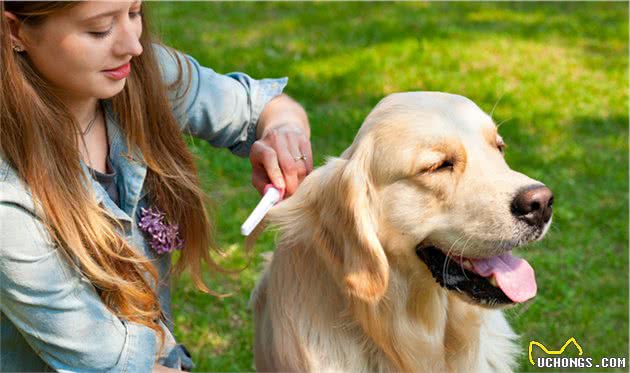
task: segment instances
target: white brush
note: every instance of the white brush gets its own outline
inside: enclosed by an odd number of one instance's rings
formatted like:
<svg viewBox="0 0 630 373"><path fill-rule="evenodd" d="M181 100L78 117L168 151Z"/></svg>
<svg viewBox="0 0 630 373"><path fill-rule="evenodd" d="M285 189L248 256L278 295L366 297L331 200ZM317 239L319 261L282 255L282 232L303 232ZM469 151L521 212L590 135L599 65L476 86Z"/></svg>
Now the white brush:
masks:
<svg viewBox="0 0 630 373"><path fill-rule="evenodd" d="M267 213L275 204L281 200L284 194L284 190L278 190L271 184L265 185L264 194L261 200L253 211L248 217L241 227L241 235L248 236L262 220Z"/></svg>

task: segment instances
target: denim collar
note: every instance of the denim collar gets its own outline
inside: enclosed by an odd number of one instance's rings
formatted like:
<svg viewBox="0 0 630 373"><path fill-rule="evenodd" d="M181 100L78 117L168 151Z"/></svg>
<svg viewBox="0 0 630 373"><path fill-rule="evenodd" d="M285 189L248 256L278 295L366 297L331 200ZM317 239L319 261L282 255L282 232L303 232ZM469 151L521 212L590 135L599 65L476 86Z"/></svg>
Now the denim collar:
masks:
<svg viewBox="0 0 630 373"><path fill-rule="evenodd" d="M102 100L105 117L109 147L109 155L112 165L123 181L119 181L120 201L120 207L114 203L100 183L93 178L87 166L81 160L81 165L85 174L91 182L96 197L97 203L102 203L105 209L120 221L131 223L133 222L132 216L134 216L139 201L146 193L143 187L147 172L147 167L138 148L133 146L133 154L129 150L126 141L118 120L114 114L112 104L110 100Z"/></svg>

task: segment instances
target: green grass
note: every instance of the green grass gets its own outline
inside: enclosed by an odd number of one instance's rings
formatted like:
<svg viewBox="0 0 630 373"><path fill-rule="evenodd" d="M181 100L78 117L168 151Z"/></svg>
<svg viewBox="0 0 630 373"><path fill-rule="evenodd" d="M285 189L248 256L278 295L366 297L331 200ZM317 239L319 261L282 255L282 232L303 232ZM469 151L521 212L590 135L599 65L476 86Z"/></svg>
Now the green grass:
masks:
<svg viewBox="0 0 630 373"><path fill-rule="evenodd" d="M364 117L381 98L391 92L414 90L446 91L467 96L489 113L496 104L493 116L509 146L506 158L513 168L545 182L556 194L554 225L545 240L520 252L535 267L540 291L534 303L507 312L514 328L522 335L521 371L536 370L526 361L529 340L537 340L556 350L570 337L576 337L586 355L597 359L608 356L628 357L628 5L624 3L168 3L152 4L154 19L166 43L197 58L203 64L221 72L244 71L255 77L290 77L287 92L304 105L311 119L315 165L321 165L326 156L339 155L351 142ZM260 269L258 256L252 265L236 276L206 276L215 290L235 293L232 297L217 299L196 291L186 275L174 288L173 304L177 338L191 349L198 371L252 371L252 323L247 301ZM218 240L228 255L219 259L224 266L238 269L247 261L238 229L259 198L250 184L249 162L195 140L188 143L197 157L204 188L215 200ZM273 233L264 234L257 247L257 253L273 250Z"/></svg>

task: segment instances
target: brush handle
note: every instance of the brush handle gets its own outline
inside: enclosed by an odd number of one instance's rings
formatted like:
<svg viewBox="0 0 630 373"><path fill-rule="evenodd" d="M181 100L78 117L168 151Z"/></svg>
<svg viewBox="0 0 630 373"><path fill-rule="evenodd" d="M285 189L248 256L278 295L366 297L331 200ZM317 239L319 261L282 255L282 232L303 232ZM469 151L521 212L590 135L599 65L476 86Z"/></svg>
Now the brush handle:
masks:
<svg viewBox="0 0 630 373"><path fill-rule="evenodd" d="M241 235L248 236L262 220L267 213L275 204L281 200L284 194L284 190L279 190L271 184L265 185L264 195L256 207L246 220L241 227Z"/></svg>

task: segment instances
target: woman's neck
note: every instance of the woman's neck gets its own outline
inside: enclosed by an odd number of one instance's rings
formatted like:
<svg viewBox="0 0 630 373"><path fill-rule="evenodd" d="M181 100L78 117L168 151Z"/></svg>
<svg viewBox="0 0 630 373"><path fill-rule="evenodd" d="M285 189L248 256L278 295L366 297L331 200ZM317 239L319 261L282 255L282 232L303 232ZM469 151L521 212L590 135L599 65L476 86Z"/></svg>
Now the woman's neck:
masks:
<svg viewBox="0 0 630 373"><path fill-rule="evenodd" d="M78 97L70 95L66 95L60 94L59 97L69 110L79 125L81 132L85 132L88 126L94 117L97 109L98 101L97 97Z"/></svg>
<svg viewBox="0 0 630 373"><path fill-rule="evenodd" d="M77 134L81 157L84 163L91 168L97 171L104 173L108 172L106 160L108 153L108 145L107 132L103 113L98 107L99 103L97 98L93 97L86 98L66 97L61 97L64 103L78 122L79 126L81 132Z"/></svg>

